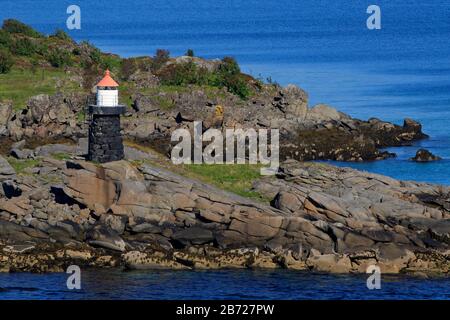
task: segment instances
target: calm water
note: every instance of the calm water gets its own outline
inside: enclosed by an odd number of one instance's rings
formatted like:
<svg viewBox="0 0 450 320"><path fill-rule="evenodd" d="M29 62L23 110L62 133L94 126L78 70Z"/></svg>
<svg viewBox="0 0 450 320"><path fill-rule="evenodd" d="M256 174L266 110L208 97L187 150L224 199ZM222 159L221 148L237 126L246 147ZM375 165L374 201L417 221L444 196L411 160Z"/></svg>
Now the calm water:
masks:
<svg viewBox="0 0 450 320"><path fill-rule="evenodd" d="M281 84L295 83L309 92L311 104L324 102L361 119L376 117L401 124L406 116L422 121L425 132L432 137L412 147L391 149L398 154L398 158L384 161L356 164L339 164L389 175L396 178L450 184L450 134L448 128L450 116L450 3L446 0L425 1L421 0L402 1L375 0L382 10L382 31L369 31L366 27L366 8L375 1L297 0L293 1L237 0L220 1L200 0L154 0L150 1L126 0L66 1L38 0L2 1L0 3L0 19L14 17L32 25L44 33L51 33L57 28L65 28L66 7L76 2L82 9L82 30L69 32L76 40L88 40L103 50L126 56L152 55L157 48L167 48L174 55L181 55L190 47L197 55L207 58L220 58L226 55L236 56L245 72L264 78L270 77ZM365 287L365 279L357 276L338 276L308 275L288 271L268 272L237 271L205 272L160 272L139 273L84 273L83 291L75 293L65 290L65 274L41 275L0 275L0 298L194 298L289 298L293 299L316 298L358 299L363 298L449 298L450 284L449 279L425 280L406 278L387 278L381 291L368 291ZM445 158L440 163L418 164L408 161L420 145Z"/></svg>
<svg viewBox="0 0 450 320"><path fill-rule="evenodd" d="M450 299L450 278L432 279L422 279L403 277L385 276L382 280L380 290L368 290L366 286L366 280L365 276L349 275L336 276L319 274L312 275L304 272L282 270L278 271L227 270L221 271L173 271L123 272L116 270L82 272L81 290L77 291L68 290L66 286L67 275L62 273L45 275L25 274L0 274L0 299L159 299L312 299Z"/></svg>

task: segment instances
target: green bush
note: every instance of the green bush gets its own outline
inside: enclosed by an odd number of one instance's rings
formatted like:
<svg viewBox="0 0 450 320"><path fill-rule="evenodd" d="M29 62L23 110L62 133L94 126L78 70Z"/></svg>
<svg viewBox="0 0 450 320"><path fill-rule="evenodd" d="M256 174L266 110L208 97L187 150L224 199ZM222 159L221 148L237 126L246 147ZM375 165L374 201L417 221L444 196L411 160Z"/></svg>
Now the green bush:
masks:
<svg viewBox="0 0 450 320"><path fill-rule="evenodd" d="M101 56L101 60L100 65L101 69L108 69L115 72L115 71L119 71L121 67L121 61L120 57L116 56L117 55L107 54L109 55L105 55Z"/></svg>
<svg viewBox="0 0 450 320"><path fill-rule="evenodd" d="M18 33L35 38L42 37L42 36L43 35L36 31L31 27L17 20L13 19L8 19L3 22L3 24L2 29L7 32L12 33Z"/></svg>
<svg viewBox="0 0 450 320"><path fill-rule="evenodd" d="M0 49L0 74L8 73L11 69L14 63L12 56L8 51L4 49Z"/></svg>
<svg viewBox="0 0 450 320"><path fill-rule="evenodd" d="M52 50L47 57L47 61L54 67L60 68L66 66L71 65L71 56L69 52L66 50L57 48L53 50Z"/></svg>
<svg viewBox="0 0 450 320"><path fill-rule="evenodd" d="M12 48L12 52L18 55L26 56L30 56L37 52L37 47L30 39L26 38L20 38L15 40Z"/></svg>
<svg viewBox="0 0 450 320"><path fill-rule="evenodd" d="M240 74L240 68L236 60L232 57L223 57L222 62L219 66L219 73L225 76L230 75L235 75Z"/></svg>
<svg viewBox="0 0 450 320"><path fill-rule="evenodd" d="M172 64L163 69L158 75L163 85L185 86L188 85L207 85L209 81L209 72L205 68L201 68L197 67L194 63L190 62L178 64Z"/></svg>
<svg viewBox="0 0 450 320"><path fill-rule="evenodd" d="M246 81L242 77L241 75L232 75L234 76L229 76L224 78L222 81L223 81L223 85L227 88L229 92L234 94L238 96L243 99L247 99L250 95L250 91Z"/></svg>
<svg viewBox="0 0 450 320"><path fill-rule="evenodd" d="M47 56L49 53L49 48L47 43L41 42L42 43L38 43L35 47L35 52L40 55L45 56Z"/></svg>
<svg viewBox="0 0 450 320"><path fill-rule="evenodd" d="M234 58L226 57L222 61L217 71L213 72L208 71L206 68L198 67L194 62L190 62L175 64L171 64L157 71L156 75L160 78L161 84L170 86L205 85L221 88L224 87L231 93L236 95L245 100L250 94L250 90L245 77L241 73L239 66Z"/></svg>
<svg viewBox="0 0 450 320"><path fill-rule="evenodd" d="M61 29L57 29L53 36L59 39L63 40L67 40L72 41L71 37L64 31Z"/></svg>
<svg viewBox="0 0 450 320"><path fill-rule="evenodd" d="M94 64L100 64L102 60L101 53L101 51L97 48L93 47L89 55L91 59Z"/></svg>
<svg viewBox="0 0 450 320"><path fill-rule="evenodd" d="M9 33L5 31L0 29L0 47L10 48L12 44L12 39L10 34Z"/></svg>
<svg viewBox="0 0 450 320"><path fill-rule="evenodd" d="M250 90L245 79L243 77L241 73L240 68L238 64L234 58L230 57L224 57L222 62L219 66L216 76L213 81L213 85L220 87L226 87L229 92L234 94L238 96L243 99L247 99L250 94Z"/></svg>

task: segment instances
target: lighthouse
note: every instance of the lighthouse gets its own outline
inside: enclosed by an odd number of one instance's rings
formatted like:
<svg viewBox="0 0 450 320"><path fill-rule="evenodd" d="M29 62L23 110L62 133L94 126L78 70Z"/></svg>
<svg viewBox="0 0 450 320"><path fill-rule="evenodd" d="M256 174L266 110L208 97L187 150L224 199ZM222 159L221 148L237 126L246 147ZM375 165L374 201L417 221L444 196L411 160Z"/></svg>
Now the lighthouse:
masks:
<svg viewBox="0 0 450 320"><path fill-rule="evenodd" d="M96 86L96 104L91 104L88 106L89 118L89 132L88 159L97 162L102 163L120 160L124 158L124 152L123 141L121 133L120 116L125 113L127 107L119 104L118 84L111 76L109 70L106 70L104 77Z"/></svg>

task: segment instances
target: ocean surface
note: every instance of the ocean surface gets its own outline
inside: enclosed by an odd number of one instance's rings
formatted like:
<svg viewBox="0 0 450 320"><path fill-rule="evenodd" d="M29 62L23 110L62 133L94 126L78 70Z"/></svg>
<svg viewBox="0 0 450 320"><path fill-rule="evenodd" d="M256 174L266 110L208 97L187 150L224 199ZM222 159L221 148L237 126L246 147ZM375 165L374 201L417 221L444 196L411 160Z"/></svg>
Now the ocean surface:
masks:
<svg viewBox="0 0 450 320"><path fill-rule="evenodd" d="M366 283L367 277L363 275L340 275L312 274L299 271L280 270L276 271L234 270L209 271L142 271L98 270L81 273L81 290L68 290L66 284L68 274L60 273L39 275L33 274L0 274L0 299L138 299L163 299L192 300L217 299L260 299L264 300L275 299L289 300L322 299L346 300L379 299L450 299L450 278L423 279L403 276L382 276L380 290L368 290Z"/></svg>
<svg viewBox="0 0 450 320"><path fill-rule="evenodd" d="M423 1L361 0L291 0L233 0L221 1L199 0L126 0L67 1L37 0L5 1L0 0L0 19L17 18L45 33L51 33L57 28L66 29L67 6L75 3L81 7L81 30L67 31L77 40L88 40L103 50L126 56L153 55L157 48L166 48L176 57L192 47L196 55L207 58L221 58L228 55L236 57L244 71L262 79L270 78L283 85L290 83L297 84L309 93L310 104L325 103L362 120L374 117L401 124L404 118L409 117L420 121L430 138L409 147L389 149L399 155L395 159L362 163L334 163L383 174L400 179L430 182L450 185L450 2L446 0ZM0 275L0 298L293 298L449 298L450 284L448 280L424 280L404 278L393 278L386 281L381 291L368 291L362 278L355 276L307 276L303 274L283 271L271 272L208 272L87 273L84 289L80 292L70 292L63 289L65 275ZM382 30L368 30L366 26L367 7L372 4L380 5L382 15ZM420 147L424 147L443 158L440 162L421 164L408 161Z"/></svg>

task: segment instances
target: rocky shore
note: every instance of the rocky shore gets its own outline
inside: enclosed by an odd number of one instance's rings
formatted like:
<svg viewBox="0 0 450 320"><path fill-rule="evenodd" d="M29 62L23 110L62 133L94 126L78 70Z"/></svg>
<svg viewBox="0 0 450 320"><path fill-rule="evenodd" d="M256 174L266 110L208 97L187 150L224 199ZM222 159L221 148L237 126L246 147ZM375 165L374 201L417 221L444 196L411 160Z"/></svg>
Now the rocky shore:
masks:
<svg viewBox="0 0 450 320"><path fill-rule="evenodd" d="M37 272L63 271L72 263L84 267L116 267L136 269L166 268L177 269L252 268L283 268L338 273L365 272L368 265L377 264L385 273L422 273L447 274L450 267L450 188L428 184L400 181L379 175L314 163L307 163L290 160L283 163L277 176L258 179L253 188L271 200L268 204L247 199L195 180L180 176L148 161L162 156L126 147L127 160L98 165L81 160L84 144L70 146L54 144L35 148L32 153L41 160L36 166L28 167L24 173L17 174L4 158L0 158L0 175L2 183L0 206L0 270L14 272L26 271ZM51 156L63 149L72 159L59 160Z"/></svg>
<svg viewBox="0 0 450 320"><path fill-rule="evenodd" d="M383 150L387 147L408 145L426 137L419 122L406 118L401 126L373 118L366 121L356 119L324 104L309 106L307 93L295 85L281 86L242 74L235 59L207 60L191 56L171 58L165 50L158 50L155 56L124 59L112 54L106 54L86 42L78 44L62 31L48 37L15 20L6 20L0 32L7 41L4 54L19 78L5 76L6 82L31 77L45 83L51 94L36 94L37 80L22 95L0 101L0 272L59 272L74 264L84 267L147 269L283 268L338 273L364 273L368 265L377 264L384 273L448 274L450 265L450 188L442 186L397 180L378 175L306 161L312 160L367 161L396 156ZM201 121L204 129L279 129L282 165L275 176L255 178L251 192L261 195L259 200L243 197L178 172L169 159L171 133L178 128L192 129L193 121ZM93 99L92 86L107 65L120 81L122 102L127 104L127 112L122 118L123 136L126 141L125 160L103 164L85 161L88 127L86 107ZM423 150L418 152L415 161L430 161L439 159ZM15 52L22 42L27 42L25 55ZM40 78L35 75L38 67L43 71Z"/></svg>

